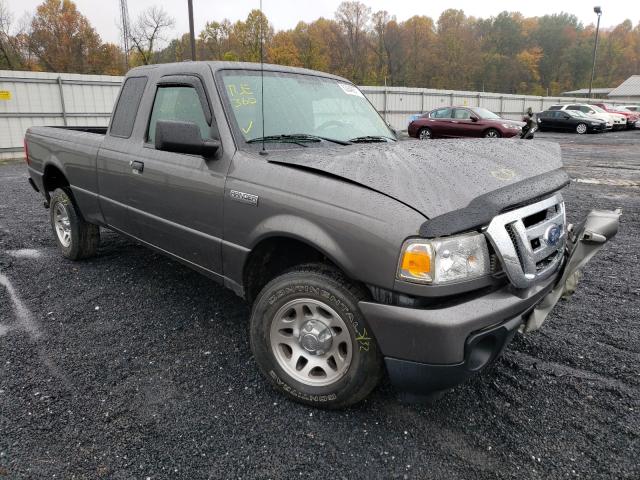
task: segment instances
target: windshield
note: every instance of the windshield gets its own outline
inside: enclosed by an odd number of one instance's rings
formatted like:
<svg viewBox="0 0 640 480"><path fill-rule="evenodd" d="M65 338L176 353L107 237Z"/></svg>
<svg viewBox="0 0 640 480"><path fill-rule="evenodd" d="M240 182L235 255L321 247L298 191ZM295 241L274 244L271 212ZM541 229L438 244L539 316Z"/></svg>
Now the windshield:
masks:
<svg viewBox="0 0 640 480"><path fill-rule="evenodd" d="M594 110L599 113L607 113L606 111L599 107L595 105L591 105L590 107Z"/></svg>
<svg viewBox="0 0 640 480"><path fill-rule="evenodd" d="M472 111L477 114L480 118L485 119L499 119L502 118L498 115L486 109L482 108L472 108Z"/></svg>
<svg viewBox="0 0 640 480"><path fill-rule="evenodd" d="M264 133L262 128L261 111L261 79L259 71L238 71L229 70L221 72L227 104L233 115L238 130L246 142L266 136L293 135L305 134L322 138L346 141L359 137L382 137L395 140L394 134L360 91L351 84L317 76L264 71Z"/></svg>
<svg viewBox="0 0 640 480"><path fill-rule="evenodd" d="M589 116L585 113L579 110L565 110L565 112L573 116L580 117L587 117Z"/></svg>

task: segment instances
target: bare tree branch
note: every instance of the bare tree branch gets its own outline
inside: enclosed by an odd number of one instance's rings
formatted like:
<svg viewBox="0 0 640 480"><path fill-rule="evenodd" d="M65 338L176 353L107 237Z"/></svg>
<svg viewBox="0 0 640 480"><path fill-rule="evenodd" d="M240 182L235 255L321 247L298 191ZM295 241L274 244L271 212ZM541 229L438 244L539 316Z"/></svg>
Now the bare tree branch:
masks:
<svg viewBox="0 0 640 480"><path fill-rule="evenodd" d="M166 40L165 35L174 28L175 22L162 7L152 6L141 13L132 26L130 39L134 48L139 54L143 64L151 64L158 43Z"/></svg>

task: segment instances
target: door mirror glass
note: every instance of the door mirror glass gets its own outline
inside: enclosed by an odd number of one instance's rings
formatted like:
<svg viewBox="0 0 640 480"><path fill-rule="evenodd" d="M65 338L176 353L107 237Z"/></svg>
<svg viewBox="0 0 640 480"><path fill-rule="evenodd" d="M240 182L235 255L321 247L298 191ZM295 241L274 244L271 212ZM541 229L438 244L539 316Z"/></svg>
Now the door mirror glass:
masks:
<svg viewBox="0 0 640 480"><path fill-rule="evenodd" d="M213 156L218 150L220 146L219 142L215 140L203 140L201 136L201 129L195 122L183 122L175 121L161 120L156 122L155 131L155 148L158 150L179 153L201 155L207 157Z"/></svg>

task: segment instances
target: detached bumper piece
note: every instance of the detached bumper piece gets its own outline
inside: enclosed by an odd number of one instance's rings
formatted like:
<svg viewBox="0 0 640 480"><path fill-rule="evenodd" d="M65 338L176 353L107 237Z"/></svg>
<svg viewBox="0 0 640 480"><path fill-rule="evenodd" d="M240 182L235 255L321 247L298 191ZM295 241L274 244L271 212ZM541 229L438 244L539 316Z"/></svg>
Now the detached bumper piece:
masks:
<svg viewBox="0 0 640 480"><path fill-rule="evenodd" d="M523 328L524 332L531 332L540 328L553 308L562 296L569 297L574 291L581 275L580 269L611 239L616 235L619 227L619 221L622 211L618 209L614 211L594 210L589 213L584 221L579 225L570 229L566 248L568 257L560 277L552 291L543 299L529 315Z"/></svg>

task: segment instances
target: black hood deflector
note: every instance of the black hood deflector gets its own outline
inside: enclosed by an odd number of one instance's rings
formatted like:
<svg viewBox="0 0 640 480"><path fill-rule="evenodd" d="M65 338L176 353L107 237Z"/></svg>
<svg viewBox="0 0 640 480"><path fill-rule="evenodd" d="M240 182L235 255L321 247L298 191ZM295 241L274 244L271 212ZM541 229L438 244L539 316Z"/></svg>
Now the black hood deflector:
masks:
<svg viewBox="0 0 640 480"><path fill-rule="evenodd" d="M421 234L447 235L447 223L456 231L463 231L481 224L471 218L488 219L509 206L526 202L557 190L568 183L568 177L563 170L559 144L542 141L495 139L463 139L424 141L409 140L385 144L359 144L339 147L275 150L269 152L268 161L315 170L346 179L382 193L407 205L431 219L421 230ZM464 211L464 220L456 217ZM455 215L445 215L457 211Z"/></svg>

